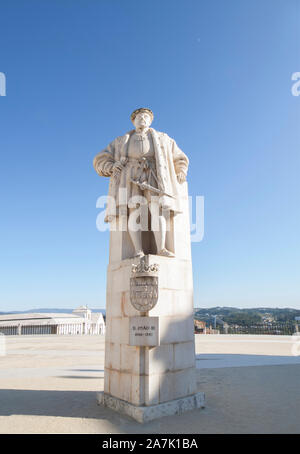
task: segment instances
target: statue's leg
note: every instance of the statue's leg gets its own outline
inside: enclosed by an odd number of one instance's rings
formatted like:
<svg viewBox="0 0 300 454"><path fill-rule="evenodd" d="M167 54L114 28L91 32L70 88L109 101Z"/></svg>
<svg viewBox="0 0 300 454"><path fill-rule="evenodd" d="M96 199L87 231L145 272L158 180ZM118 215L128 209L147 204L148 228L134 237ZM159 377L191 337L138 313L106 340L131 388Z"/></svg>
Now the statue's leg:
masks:
<svg viewBox="0 0 300 454"><path fill-rule="evenodd" d="M175 255L166 249L165 245L166 241L167 221L169 213L165 213L163 209L161 214L161 208L159 205L159 197L154 197L152 196L149 202L149 207L151 215L151 230L153 231L155 239L157 250L157 254L166 256L171 257Z"/></svg>
<svg viewBox="0 0 300 454"><path fill-rule="evenodd" d="M153 232L155 239L158 254L165 247L166 231L166 223L165 218L161 215L159 214L159 210L160 208L158 204L152 202L149 207L150 208L151 216L151 229Z"/></svg>
<svg viewBox="0 0 300 454"><path fill-rule="evenodd" d="M134 246L135 252L134 256L139 256L139 257L144 255L142 248L142 240L141 229L137 229L137 231L129 222L128 224L128 232ZM136 208L129 208L129 218L132 214L134 217L136 210Z"/></svg>

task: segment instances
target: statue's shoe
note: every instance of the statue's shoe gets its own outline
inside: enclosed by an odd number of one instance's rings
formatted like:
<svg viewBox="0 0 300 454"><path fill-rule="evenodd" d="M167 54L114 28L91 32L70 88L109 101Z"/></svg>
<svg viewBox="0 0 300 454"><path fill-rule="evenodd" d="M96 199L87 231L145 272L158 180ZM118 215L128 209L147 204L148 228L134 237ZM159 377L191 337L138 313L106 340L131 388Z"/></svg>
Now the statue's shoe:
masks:
<svg viewBox="0 0 300 454"><path fill-rule="evenodd" d="M141 258L142 257L145 255L143 251L141 251L137 252L134 256L135 257Z"/></svg>
<svg viewBox="0 0 300 454"><path fill-rule="evenodd" d="M165 248L164 248L157 254L161 256L171 257L175 257L175 254Z"/></svg>

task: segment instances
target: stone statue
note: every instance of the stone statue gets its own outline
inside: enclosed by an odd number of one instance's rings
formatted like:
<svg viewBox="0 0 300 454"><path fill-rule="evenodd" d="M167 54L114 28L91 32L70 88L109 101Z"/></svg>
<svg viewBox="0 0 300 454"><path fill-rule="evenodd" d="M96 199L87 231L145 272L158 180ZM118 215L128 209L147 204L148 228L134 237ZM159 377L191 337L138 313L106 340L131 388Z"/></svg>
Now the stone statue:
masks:
<svg viewBox="0 0 300 454"><path fill-rule="evenodd" d="M105 220L112 223L117 216L125 216L128 221L135 211L137 202L145 201L147 208L145 216L148 222L148 209L151 220L151 230L154 235L156 248L155 252L150 249L150 253L169 257L173 257L175 253L166 248L167 223L171 212L173 216L181 212L180 200L178 186L182 184L186 179L189 161L186 155L180 150L175 141L166 134L150 128L153 118L153 112L147 108L139 108L130 115L135 129L117 138L95 157L93 165L99 176L110 177L109 196ZM142 236L142 229L137 229L133 222L128 222L128 232L134 247L134 257L140 257L144 255Z"/></svg>
<svg viewBox="0 0 300 454"><path fill-rule="evenodd" d="M131 116L135 129L117 138L94 158L94 168L100 176L110 177L109 194L105 220L110 223L110 241L106 291L106 320L104 390L97 395L98 403L132 417L140 422L146 422L164 415L180 414L184 411L204 407L204 393L198 390L195 363L194 315L193 300L193 281L190 234L188 186L186 180L188 159L169 135L150 128L153 117L152 111L146 107L134 111Z"/></svg>

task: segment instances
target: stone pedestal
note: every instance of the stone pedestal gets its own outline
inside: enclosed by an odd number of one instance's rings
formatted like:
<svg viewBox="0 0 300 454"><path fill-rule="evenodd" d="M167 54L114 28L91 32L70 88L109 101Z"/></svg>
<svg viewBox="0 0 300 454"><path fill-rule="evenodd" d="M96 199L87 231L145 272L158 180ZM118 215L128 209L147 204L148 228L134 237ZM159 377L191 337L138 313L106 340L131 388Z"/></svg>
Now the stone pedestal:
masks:
<svg viewBox="0 0 300 454"><path fill-rule="evenodd" d="M173 220L172 237L168 239L173 246L175 257L166 257L148 254L146 260L149 265L158 264L159 269L158 280L158 303L147 315L151 317L158 317L159 341L157 346L132 346L130 340L130 318L142 316L140 312L133 307L130 301L130 280L133 264L138 265L139 258L124 258L124 243L121 239L126 232L111 232L110 263L108 267L107 276L106 326L105 357L104 394L98 396L98 401L105 405L125 413L142 422L168 414L176 414L189 409L204 407L204 393L197 393L195 362L192 267L189 234L187 188L185 183L182 187L183 205L183 213L175 216Z"/></svg>
<svg viewBox="0 0 300 454"><path fill-rule="evenodd" d="M205 404L205 397L203 392L199 392L191 396L188 396L184 398L170 401L160 404L148 406L136 406L102 392L97 395L98 404L103 405L116 411L119 413L129 416L141 423L145 423L158 418L165 416L179 415L190 410L204 408Z"/></svg>

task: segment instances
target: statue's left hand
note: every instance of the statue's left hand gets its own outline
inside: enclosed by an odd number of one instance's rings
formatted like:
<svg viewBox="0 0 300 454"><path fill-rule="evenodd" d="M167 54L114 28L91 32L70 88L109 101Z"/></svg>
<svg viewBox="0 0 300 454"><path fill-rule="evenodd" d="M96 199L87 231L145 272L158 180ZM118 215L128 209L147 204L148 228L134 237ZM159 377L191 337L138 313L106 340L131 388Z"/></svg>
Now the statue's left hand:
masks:
<svg viewBox="0 0 300 454"><path fill-rule="evenodd" d="M179 172L177 175L177 179L179 183L180 184L181 184L186 181L186 176L183 172Z"/></svg>

